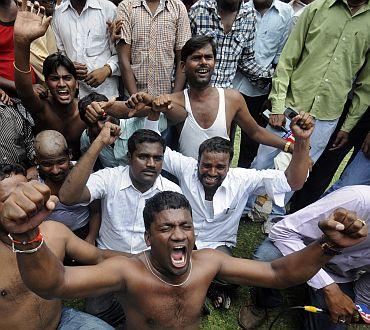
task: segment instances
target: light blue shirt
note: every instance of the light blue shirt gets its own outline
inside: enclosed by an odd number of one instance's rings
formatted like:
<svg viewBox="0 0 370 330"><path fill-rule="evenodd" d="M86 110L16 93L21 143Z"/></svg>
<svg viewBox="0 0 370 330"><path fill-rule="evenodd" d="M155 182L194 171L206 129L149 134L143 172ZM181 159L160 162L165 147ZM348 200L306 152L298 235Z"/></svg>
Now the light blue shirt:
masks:
<svg viewBox="0 0 370 330"><path fill-rule="evenodd" d="M280 55L287 39L289 35L291 22L294 12L291 6L278 0L274 0L270 8L262 15L254 8L253 0L247 3L255 10L257 23L256 26L256 35L254 49L256 62L264 67L268 67L272 64L277 64ZM269 86L262 88L253 85L247 77L238 69L235 77L233 83L234 88L238 89L243 94L249 96L257 96L264 95L269 93Z"/></svg>
<svg viewBox="0 0 370 330"><path fill-rule="evenodd" d="M129 119L121 119L120 121L121 133L119 137L115 142L113 146L107 146L103 148L99 155L99 159L101 163L104 168L109 167L125 166L128 165L128 159L127 155L128 149L128 140L134 132L140 129L151 128L147 126L147 121L145 117L141 118L134 117ZM85 153L91 144L90 139L87 134L87 130L84 130L81 136L80 141L80 149L82 154ZM162 113L159 120L159 131L162 132L167 128L167 119Z"/></svg>

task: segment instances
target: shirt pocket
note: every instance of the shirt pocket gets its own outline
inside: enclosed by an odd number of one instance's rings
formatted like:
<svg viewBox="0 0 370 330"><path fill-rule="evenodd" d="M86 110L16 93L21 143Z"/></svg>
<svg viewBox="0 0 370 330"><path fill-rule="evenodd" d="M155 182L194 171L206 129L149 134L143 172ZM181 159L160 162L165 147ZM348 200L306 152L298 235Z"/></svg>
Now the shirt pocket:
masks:
<svg viewBox="0 0 370 330"><path fill-rule="evenodd" d="M167 50L171 52L173 52L175 45L176 33L177 25L175 21L170 19L164 19L162 20L161 21L161 25L159 25L158 24L156 34L157 32L157 41L160 46L163 51Z"/></svg>
<svg viewBox="0 0 370 330"><path fill-rule="evenodd" d="M87 42L86 55L89 57L94 57L99 55L103 53L105 50L107 46L108 41L107 36L106 34L95 34L90 36L89 35Z"/></svg>
<svg viewBox="0 0 370 330"><path fill-rule="evenodd" d="M238 57L242 54L243 50L245 47L245 40L242 36L238 35L234 35L236 36L230 37L231 38L230 42L229 40L232 51L232 55L236 57ZM227 36L226 38L228 38Z"/></svg>

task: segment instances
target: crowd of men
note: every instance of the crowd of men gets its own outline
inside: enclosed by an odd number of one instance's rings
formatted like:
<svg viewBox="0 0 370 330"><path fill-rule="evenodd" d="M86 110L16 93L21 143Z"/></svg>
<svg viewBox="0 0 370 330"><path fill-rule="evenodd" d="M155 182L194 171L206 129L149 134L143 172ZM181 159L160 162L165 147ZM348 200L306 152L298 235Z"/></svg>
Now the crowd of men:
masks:
<svg viewBox="0 0 370 330"><path fill-rule="evenodd" d="M205 297L217 308L228 309L231 303L230 293L239 285L252 287L238 316L238 323L244 329L256 329L266 320L266 309L281 306L284 302L279 289L306 283L307 300L301 298L301 305L309 304L321 309L323 314L305 314L300 328L344 330L352 323L370 322L362 313L370 304L370 148L370 0L293 0L289 4L279 0L124 0L120 2L107 0L0 0L0 255L2 262L0 273L0 329L145 329L149 328L196 329L209 310ZM263 230L268 236L255 250L252 260L233 257L241 218L253 221L264 221ZM85 298L85 311L64 307L61 300L71 298ZM327 190L339 165L353 147L352 155L339 180ZM235 143L240 140L238 167L231 167ZM234 139L239 126L241 138Z"/></svg>

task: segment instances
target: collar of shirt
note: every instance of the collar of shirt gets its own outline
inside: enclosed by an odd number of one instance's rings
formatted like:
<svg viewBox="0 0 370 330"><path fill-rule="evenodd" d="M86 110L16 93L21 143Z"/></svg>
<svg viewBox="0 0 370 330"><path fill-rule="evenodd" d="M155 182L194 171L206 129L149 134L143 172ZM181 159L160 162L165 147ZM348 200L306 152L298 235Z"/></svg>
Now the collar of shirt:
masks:
<svg viewBox="0 0 370 330"><path fill-rule="evenodd" d="M217 17L221 20L221 18L218 12L217 3L217 1L215 0L205 0L205 8L208 8L211 12L212 10ZM248 9L247 11L248 5L248 3L243 1L242 1L237 15L234 22L235 22L245 15L249 14L248 13Z"/></svg>
<svg viewBox="0 0 370 330"><path fill-rule="evenodd" d="M274 0L273 1L270 7L266 10L265 14L269 11L276 9L280 16L284 18L284 17L282 13L282 6L280 1ZM254 3L252 0L247 3L247 4L253 8L257 16L262 16L256 8L255 9Z"/></svg>
<svg viewBox="0 0 370 330"><path fill-rule="evenodd" d="M88 7L98 9L102 9L100 2L97 0L86 0L85 6L84 7L81 13L85 11ZM63 6L61 9L62 12L66 11L69 8L74 9L70 1L71 0L66 0L65 2L60 5Z"/></svg>
<svg viewBox="0 0 370 330"><path fill-rule="evenodd" d="M130 177L129 171L130 165L129 165L125 167L124 170L121 181L120 188L118 189L123 190L128 188L131 186L136 190L138 189L134 186ZM161 175L159 175L151 188L142 194L146 194L152 192L150 191L156 190L163 191L164 189Z"/></svg>
<svg viewBox="0 0 370 330"><path fill-rule="evenodd" d="M146 1L144 0L134 0L133 2L132 0L132 5L135 9L135 7L139 7L143 5L146 9L147 11L151 13L151 11L150 11ZM165 8L167 8L169 0L160 0L160 2L155 13L152 15L154 16L164 9Z"/></svg>
<svg viewBox="0 0 370 330"><path fill-rule="evenodd" d="M367 3L359 9L353 16L354 16L362 12L364 12L370 10L370 0ZM336 3L343 3L347 6L349 7L348 2L347 0L330 0L329 3L329 7L331 7Z"/></svg>

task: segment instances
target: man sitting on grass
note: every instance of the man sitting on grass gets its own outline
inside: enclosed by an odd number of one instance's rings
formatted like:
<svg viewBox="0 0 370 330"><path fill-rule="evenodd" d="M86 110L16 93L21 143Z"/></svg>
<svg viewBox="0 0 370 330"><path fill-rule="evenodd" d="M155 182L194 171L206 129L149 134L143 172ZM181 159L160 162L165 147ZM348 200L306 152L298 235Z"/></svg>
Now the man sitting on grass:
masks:
<svg viewBox="0 0 370 330"><path fill-rule="evenodd" d="M114 257L93 266L64 267L49 249L48 244L38 238L39 225L55 206L58 201L57 197L50 194L48 187L38 182L30 182L18 186L17 190L8 198L1 211L1 223L11 235L17 254L18 266L23 280L29 288L44 298L62 298L83 297L113 292L120 292L120 298L126 314L126 329L168 328L177 329L195 329L199 327L201 312L208 287L215 277L228 282L243 285L254 285L278 288L284 288L304 282L310 278L332 258L326 247L337 249L347 248L362 242L367 237L367 226L353 213L346 214L334 212L327 218L318 224L324 236L300 251L269 263L255 261L232 257L218 251L208 249L193 251L195 239L190 205L184 196L178 193L166 191L157 194L147 201L143 212L145 224L145 241L152 249L130 258L122 256Z"/></svg>

